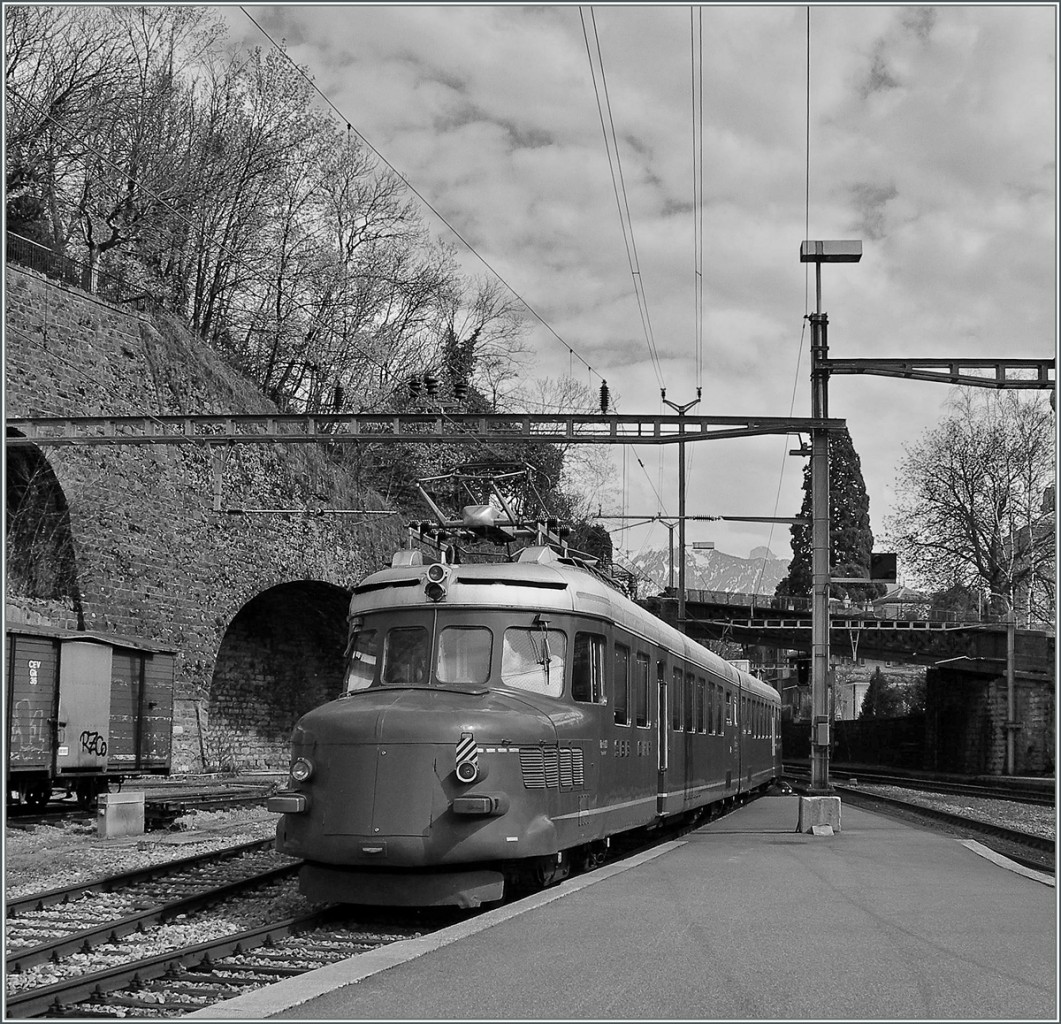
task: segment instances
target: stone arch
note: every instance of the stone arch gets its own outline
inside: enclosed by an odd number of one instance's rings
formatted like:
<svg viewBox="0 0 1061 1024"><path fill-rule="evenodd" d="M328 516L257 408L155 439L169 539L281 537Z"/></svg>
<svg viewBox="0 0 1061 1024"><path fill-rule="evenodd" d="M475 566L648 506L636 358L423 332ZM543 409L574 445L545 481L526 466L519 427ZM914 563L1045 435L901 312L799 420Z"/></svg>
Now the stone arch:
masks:
<svg viewBox="0 0 1061 1024"><path fill-rule="evenodd" d="M5 593L7 601L26 604L24 611L47 612L61 620L74 619L70 624L78 629L85 629L82 594L68 502L64 491L51 465L36 445L13 447L6 454L6 492L5 496L6 560ZM20 432L8 428L7 436L21 437Z"/></svg>
<svg viewBox="0 0 1061 1024"><path fill-rule="evenodd" d="M288 769L290 734L299 716L340 694L349 590L324 582L298 581L273 586L248 601L233 618L222 639L215 663L207 706L196 705L200 752L204 770L231 771L282 771Z"/></svg>

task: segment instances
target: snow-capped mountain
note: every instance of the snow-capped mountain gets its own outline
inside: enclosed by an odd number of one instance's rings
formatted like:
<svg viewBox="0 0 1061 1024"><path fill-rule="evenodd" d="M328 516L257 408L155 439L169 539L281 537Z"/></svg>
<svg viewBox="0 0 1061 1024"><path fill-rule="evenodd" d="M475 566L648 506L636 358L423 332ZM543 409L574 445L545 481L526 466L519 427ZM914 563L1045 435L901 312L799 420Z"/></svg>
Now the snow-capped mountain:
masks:
<svg viewBox="0 0 1061 1024"><path fill-rule="evenodd" d="M778 583L788 572L789 560L775 557L766 547L757 547L746 559L716 550L686 550L686 588L735 593L773 594ZM616 550L616 562L621 566L635 569L640 578L650 578L662 589L669 584L669 551L648 549L626 558ZM676 561L674 569L675 587L678 582L678 566Z"/></svg>

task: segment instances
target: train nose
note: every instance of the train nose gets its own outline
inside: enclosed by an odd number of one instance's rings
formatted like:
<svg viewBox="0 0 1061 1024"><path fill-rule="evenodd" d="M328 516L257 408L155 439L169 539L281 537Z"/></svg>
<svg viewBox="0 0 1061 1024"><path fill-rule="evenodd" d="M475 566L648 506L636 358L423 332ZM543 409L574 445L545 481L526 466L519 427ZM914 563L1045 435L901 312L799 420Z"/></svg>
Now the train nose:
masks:
<svg viewBox="0 0 1061 1024"><path fill-rule="evenodd" d="M307 716L302 725L307 742L312 744L315 772L303 789L310 803L306 815L291 815L285 830L291 839L304 830L321 835L327 843L342 843L362 863L386 863L393 866L422 853L426 845L452 829L452 821L440 830L439 820L454 812L455 802L470 792L488 771L478 759L478 738L496 733L492 721L503 718L513 737L511 747L491 747L493 759L503 759L498 749L507 750L512 772L518 777L519 767L518 740L541 742L544 727L556 736L550 721L522 706L515 710L492 696L470 704L467 694L433 693L426 705L424 691L405 691L401 694L381 695L375 707L371 698L355 704L354 700L337 715L333 704L331 716ZM510 783L500 763L489 776L490 788L502 790ZM482 820L462 806L461 818L466 823ZM513 710L525 724L513 731ZM477 750L469 754L467 748L474 740ZM475 764L475 778L469 778L471 764ZM501 801L490 813L501 813Z"/></svg>

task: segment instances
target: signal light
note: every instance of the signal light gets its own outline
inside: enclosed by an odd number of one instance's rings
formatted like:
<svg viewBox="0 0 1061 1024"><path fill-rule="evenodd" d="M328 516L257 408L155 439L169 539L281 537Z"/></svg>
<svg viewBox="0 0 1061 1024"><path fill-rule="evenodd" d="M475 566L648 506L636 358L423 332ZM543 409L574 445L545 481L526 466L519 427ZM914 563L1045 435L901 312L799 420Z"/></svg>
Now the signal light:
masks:
<svg viewBox="0 0 1061 1024"><path fill-rule="evenodd" d="M440 602L446 595L446 584L449 574L448 568L440 563L435 563L427 567L427 583L425 589L425 595L434 602Z"/></svg>

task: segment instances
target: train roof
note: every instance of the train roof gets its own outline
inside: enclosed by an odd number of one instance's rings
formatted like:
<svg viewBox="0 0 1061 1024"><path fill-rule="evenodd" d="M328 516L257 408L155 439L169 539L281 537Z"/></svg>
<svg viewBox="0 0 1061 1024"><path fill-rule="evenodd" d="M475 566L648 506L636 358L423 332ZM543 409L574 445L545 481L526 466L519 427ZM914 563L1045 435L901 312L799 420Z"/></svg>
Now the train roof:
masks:
<svg viewBox="0 0 1061 1024"><path fill-rule="evenodd" d="M747 690L777 699L777 691L766 683L742 671L643 608L574 559L564 557L547 547L524 548L515 561L500 563L467 563L447 566L445 605L452 607L490 606L578 613L611 621L704 667ZM350 612L357 614L396 608L437 607L425 594L428 564L397 565L371 574L354 589Z"/></svg>
<svg viewBox="0 0 1061 1024"><path fill-rule="evenodd" d="M118 633L79 631L44 625L6 622L5 627L5 634L11 636L36 636L63 642L85 642L103 644L122 649L131 649L153 654L176 654L176 648L164 645L160 642Z"/></svg>

